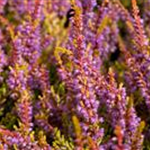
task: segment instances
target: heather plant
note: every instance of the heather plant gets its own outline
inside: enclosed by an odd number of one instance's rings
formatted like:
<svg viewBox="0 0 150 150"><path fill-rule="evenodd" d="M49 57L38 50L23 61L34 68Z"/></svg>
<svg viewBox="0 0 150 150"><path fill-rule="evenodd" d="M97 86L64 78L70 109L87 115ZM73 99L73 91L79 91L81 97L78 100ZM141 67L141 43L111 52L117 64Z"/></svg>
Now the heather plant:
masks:
<svg viewBox="0 0 150 150"><path fill-rule="evenodd" d="M150 33L149 22L149 12L150 0L130 0L126 1L122 0L22 0L4 0L0 2L0 150L149 150L150 148L150 80L150 52L149 39Z"/></svg>

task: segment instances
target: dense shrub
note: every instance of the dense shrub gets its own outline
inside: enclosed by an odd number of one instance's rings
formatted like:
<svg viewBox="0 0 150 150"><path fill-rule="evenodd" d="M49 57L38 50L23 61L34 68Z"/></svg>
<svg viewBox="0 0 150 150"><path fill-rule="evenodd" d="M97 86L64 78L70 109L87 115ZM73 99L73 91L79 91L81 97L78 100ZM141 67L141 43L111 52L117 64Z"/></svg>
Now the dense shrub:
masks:
<svg viewBox="0 0 150 150"><path fill-rule="evenodd" d="M150 30L150 0L137 1L133 0L65 0L0 0L0 150L135 150L150 149L150 70L150 48L149 44Z"/></svg>

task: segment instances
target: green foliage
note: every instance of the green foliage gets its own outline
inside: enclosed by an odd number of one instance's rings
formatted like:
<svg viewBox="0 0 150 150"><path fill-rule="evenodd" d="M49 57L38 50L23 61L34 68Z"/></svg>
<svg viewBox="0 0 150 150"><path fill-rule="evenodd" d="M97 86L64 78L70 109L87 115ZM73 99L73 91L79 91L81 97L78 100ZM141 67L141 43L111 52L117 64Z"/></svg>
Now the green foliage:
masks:
<svg viewBox="0 0 150 150"><path fill-rule="evenodd" d="M150 141L149 140L145 140L144 143L144 145L143 150L150 150Z"/></svg>
<svg viewBox="0 0 150 150"><path fill-rule="evenodd" d="M77 137L81 137L81 129L79 121L77 117L75 116L72 117L72 118L75 130L76 134Z"/></svg>
<svg viewBox="0 0 150 150"><path fill-rule="evenodd" d="M60 47L56 47L54 54L55 57L58 62L58 64L62 65L63 61L62 63L61 55L64 54L69 55L70 56L74 54L69 50L65 48Z"/></svg>
<svg viewBox="0 0 150 150"><path fill-rule="evenodd" d="M11 113L9 112L8 112L5 117L6 118L3 117L0 123L2 125L3 125L8 129L13 130L14 129L14 125L16 125L18 121L17 117Z"/></svg>
<svg viewBox="0 0 150 150"><path fill-rule="evenodd" d="M109 27L107 26L111 23L111 19L107 16L105 16L102 21L98 28L98 32L97 30L98 34L101 34L106 27Z"/></svg>
<svg viewBox="0 0 150 150"><path fill-rule="evenodd" d="M11 99L10 99L8 95L9 95L9 92L8 92L6 83L3 83L0 88L0 119L2 116L1 122L0 120L0 124L5 125L7 125L5 126L9 129L12 129L13 128L13 124L17 123L16 122L16 117L10 113L13 108L14 104L14 101Z"/></svg>
<svg viewBox="0 0 150 150"><path fill-rule="evenodd" d="M53 86L55 83L58 83L58 79L57 70L55 65L51 65L49 68L49 74L51 81L50 81Z"/></svg>
<svg viewBox="0 0 150 150"><path fill-rule="evenodd" d="M55 150L61 150L59 149L64 150L74 150L74 146L72 140L70 139L66 140L64 135L61 134L60 129L59 131L56 127L54 133L54 140L53 144L52 144Z"/></svg>
<svg viewBox="0 0 150 150"><path fill-rule="evenodd" d="M131 9L132 4L131 6L131 0L120 0L121 2L126 8ZM137 3L140 9L144 8L143 7L143 1L147 2L146 1L148 0L137 0Z"/></svg>
<svg viewBox="0 0 150 150"><path fill-rule="evenodd" d="M0 110L0 117L3 115L4 107L2 107L6 101L5 94L6 96L6 89L5 84L3 84L0 89L0 107L1 105Z"/></svg>

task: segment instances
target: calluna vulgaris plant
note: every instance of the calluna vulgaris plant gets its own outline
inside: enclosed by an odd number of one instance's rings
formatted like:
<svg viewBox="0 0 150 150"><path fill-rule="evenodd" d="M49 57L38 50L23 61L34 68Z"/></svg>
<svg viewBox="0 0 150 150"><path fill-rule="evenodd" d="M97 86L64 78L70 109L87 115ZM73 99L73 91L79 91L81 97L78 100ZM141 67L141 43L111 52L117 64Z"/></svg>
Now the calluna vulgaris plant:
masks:
<svg viewBox="0 0 150 150"><path fill-rule="evenodd" d="M150 33L150 0L0 0L0 150L150 150L150 45L149 41Z"/></svg>

